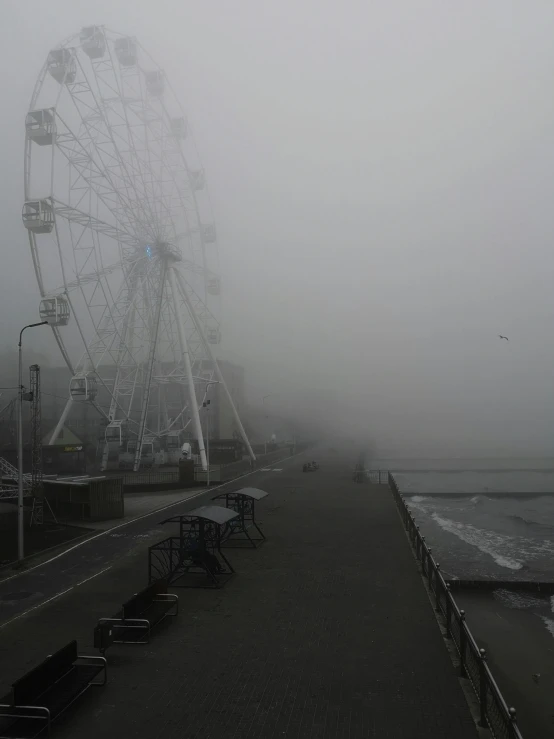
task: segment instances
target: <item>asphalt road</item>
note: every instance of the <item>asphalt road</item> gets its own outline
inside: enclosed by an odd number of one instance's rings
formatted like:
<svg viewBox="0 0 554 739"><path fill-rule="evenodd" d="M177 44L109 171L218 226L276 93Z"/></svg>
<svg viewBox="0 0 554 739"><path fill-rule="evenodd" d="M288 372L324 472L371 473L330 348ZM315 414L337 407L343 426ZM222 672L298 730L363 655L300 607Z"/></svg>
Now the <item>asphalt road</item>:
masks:
<svg viewBox="0 0 554 739"><path fill-rule="evenodd" d="M217 487L213 487L181 502L177 502L156 511L97 534L86 540L70 546L64 551L28 569L0 581L0 628L22 615L53 599L106 570L117 560L139 544L153 544L171 533L159 523L165 518L183 513L206 503L225 490L249 485L263 487L263 482L269 473L258 470ZM297 456L273 463L270 468L298 463Z"/></svg>

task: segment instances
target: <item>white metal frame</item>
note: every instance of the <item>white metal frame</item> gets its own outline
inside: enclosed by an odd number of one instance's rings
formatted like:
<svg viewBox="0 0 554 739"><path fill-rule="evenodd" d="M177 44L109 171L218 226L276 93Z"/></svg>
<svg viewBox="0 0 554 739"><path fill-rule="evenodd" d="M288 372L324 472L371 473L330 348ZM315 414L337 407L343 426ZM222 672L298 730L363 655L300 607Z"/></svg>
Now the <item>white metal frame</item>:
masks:
<svg viewBox="0 0 554 739"><path fill-rule="evenodd" d="M185 137L175 136L175 119L187 120L166 77L136 39L130 39L137 52L136 64L120 65L114 44L125 36L98 26L103 36L105 54L92 58L82 50L78 32L56 48L71 51L66 77L52 79L46 61L35 86L28 112L48 110L54 132L51 146L26 137L24 169L25 201L46 200L54 213L54 226L50 234L27 231L41 300L59 294L67 303L71 317L67 326L51 326L66 365L74 377L93 377L104 401L89 399L109 423L126 421L130 435L137 439L134 470L140 465L142 439L146 436L160 437L192 425L199 444L202 467L207 468L198 408L203 386L194 380L198 374L220 375L216 359L206 339L206 326L219 328L220 297L207 287L219 282L217 244L204 172L187 123ZM163 94L149 94L146 78L152 71L159 72L165 88ZM76 399L70 396L49 443L55 441ZM106 441L103 465L109 457Z"/></svg>

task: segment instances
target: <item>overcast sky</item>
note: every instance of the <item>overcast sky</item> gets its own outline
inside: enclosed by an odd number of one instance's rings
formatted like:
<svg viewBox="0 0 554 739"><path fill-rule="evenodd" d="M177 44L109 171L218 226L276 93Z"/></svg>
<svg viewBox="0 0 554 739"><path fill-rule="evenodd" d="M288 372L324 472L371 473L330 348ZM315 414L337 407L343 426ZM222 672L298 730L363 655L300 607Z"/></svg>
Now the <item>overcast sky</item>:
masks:
<svg viewBox="0 0 554 739"><path fill-rule="evenodd" d="M38 295L25 232L20 221L23 184L23 121L36 77L50 48L82 26L96 22L137 37L165 69L187 111L204 164L216 217L224 283L224 355L251 368L253 393L279 392L279 404L286 407L302 388L315 387L329 401L328 426L371 435L382 452L412 454L551 454L554 442L554 205L554 4L548 0L426 1L216 0L52 0L46 3L3 0L0 33L2 84L0 214L3 224L1 290L3 343L16 344L19 326L35 318ZM50 336L36 337L36 348L49 349Z"/></svg>

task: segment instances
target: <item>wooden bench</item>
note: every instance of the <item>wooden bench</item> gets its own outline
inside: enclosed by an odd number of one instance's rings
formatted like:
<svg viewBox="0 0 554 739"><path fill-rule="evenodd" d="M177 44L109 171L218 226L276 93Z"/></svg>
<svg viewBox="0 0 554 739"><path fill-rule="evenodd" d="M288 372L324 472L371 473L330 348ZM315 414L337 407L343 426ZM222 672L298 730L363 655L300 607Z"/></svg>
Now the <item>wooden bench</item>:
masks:
<svg viewBox="0 0 554 739"><path fill-rule="evenodd" d="M50 735L51 725L70 705L92 685L105 685L107 678L107 665L104 657L78 655L77 641L73 640L14 683L10 692L0 700L0 730L2 739L30 739L46 731ZM102 674L101 681L96 679Z"/></svg>
<svg viewBox="0 0 554 739"><path fill-rule="evenodd" d="M94 647L103 653L114 643L125 644L144 644L149 642L152 629L159 624L168 616L176 616L178 612L178 596L167 592L167 580L156 580L124 603L120 611L112 617L100 619L94 631Z"/></svg>

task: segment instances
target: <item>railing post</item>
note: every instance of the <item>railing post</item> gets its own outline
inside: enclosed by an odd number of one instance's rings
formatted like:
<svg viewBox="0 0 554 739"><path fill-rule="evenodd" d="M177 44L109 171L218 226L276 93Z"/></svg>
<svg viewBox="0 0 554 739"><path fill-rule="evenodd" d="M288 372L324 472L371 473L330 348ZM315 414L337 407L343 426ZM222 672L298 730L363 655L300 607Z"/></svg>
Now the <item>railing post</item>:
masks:
<svg viewBox="0 0 554 739"><path fill-rule="evenodd" d="M511 729L510 736L515 738L516 734L516 726L517 720L516 715L516 711L514 707L510 707L509 709Z"/></svg>
<svg viewBox="0 0 554 739"><path fill-rule="evenodd" d="M441 613L440 602L439 590L440 576L440 564L436 562L435 579L435 610L437 613Z"/></svg>
<svg viewBox="0 0 554 739"><path fill-rule="evenodd" d="M431 562L432 548L428 547L427 550L427 576L430 587L432 591L432 569Z"/></svg>
<svg viewBox="0 0 554 739"><path fill-rule="evenodd" d="M452 613L451 602L450 587L449 583L446 583L446 634L447 638L452 639L451 628L451 621Z"/></svg>
<svg viewBox="0 0 554 739"><path fill-rule="evenodd" d="M419 535L420 527L416 525L416 555L419 562L420 558L421 540L421 536Z"/></svg>
<svg viewBox="0 0 554 739"><path fill-rule="evenodd" d="M484 649L480 649L479 678L480 683L479 688L480 714L480 726L486 729L488 725L486 716L487 686L487 682L485 666L486 664L486 653Z"/></svg>
<svg viewBox="0 0 554 739"><path fill-rule="evenodd" d="M467 677L467 673L465 665L466 652L467 646L467 637L465 629L465 610L460 610L461 621L460 624L460 676L464 678Z"/></svg>
<svg viewBox="0 0 554 739"><path fill-rule="evenodd" d="M421 537L421 558L422 570L423 574L426 574L426 555L425 540L425 536Z"/></svg>

